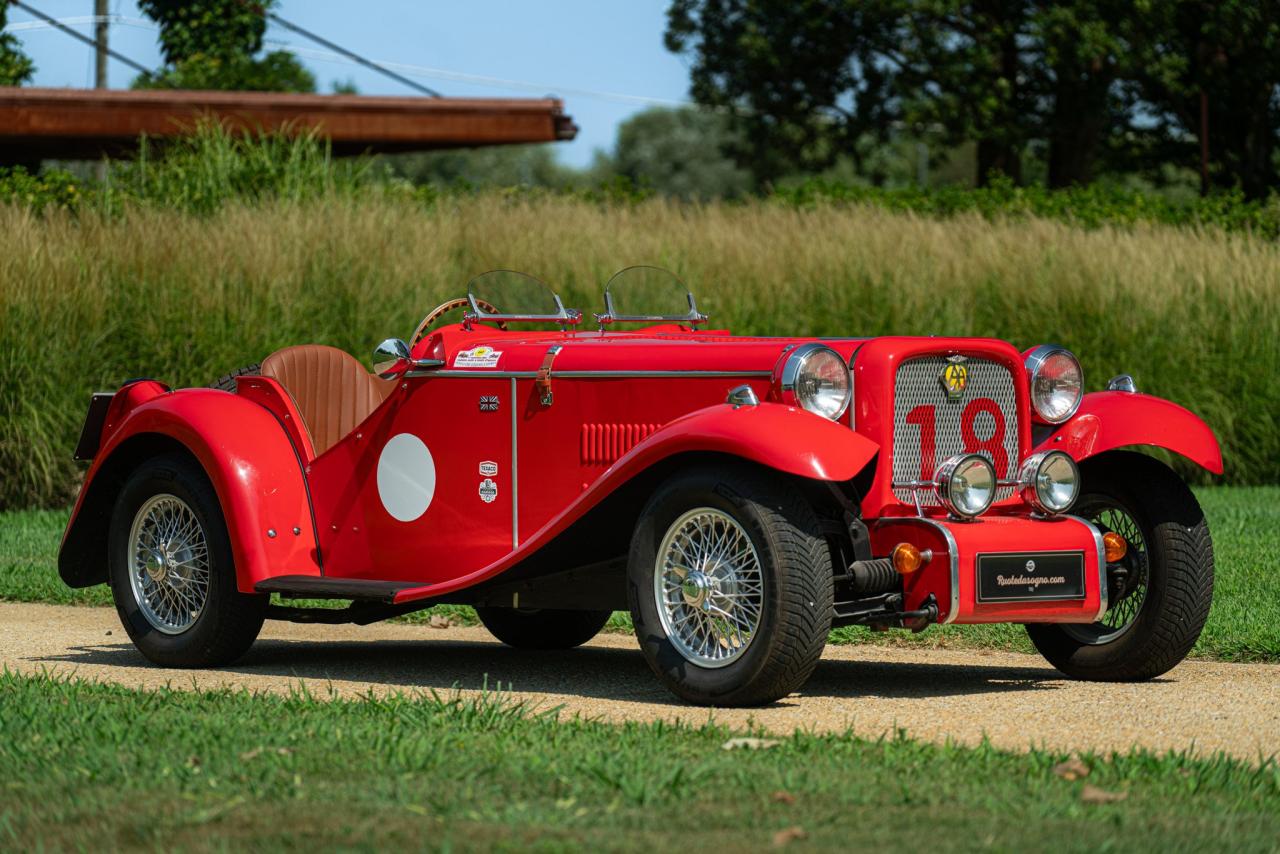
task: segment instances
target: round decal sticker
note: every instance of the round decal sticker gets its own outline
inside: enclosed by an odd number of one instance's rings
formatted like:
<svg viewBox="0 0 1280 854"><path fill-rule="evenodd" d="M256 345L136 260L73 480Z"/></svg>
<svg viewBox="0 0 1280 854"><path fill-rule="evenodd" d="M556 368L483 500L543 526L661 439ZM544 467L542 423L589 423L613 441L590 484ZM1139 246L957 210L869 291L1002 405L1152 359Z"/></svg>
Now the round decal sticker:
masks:
<svg viewBox="0 0 1280 854"><path fill-rule="evenodd" d="M377 469L377 486L380 499L387 512L398 521L409 522L421 516L431 504L436 484L436 471L432 455L421 439L411 433L401 433L391 438L384 447L379 457Z"/></svg>

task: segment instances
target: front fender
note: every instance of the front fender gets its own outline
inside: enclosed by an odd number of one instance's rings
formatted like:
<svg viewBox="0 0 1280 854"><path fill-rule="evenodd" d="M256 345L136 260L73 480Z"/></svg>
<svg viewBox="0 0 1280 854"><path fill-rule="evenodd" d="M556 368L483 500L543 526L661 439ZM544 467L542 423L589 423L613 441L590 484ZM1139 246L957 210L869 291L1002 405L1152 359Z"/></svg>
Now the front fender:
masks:
<svg viewBox="0 0 1280 854"><path fill-rule="evenodd" d="M1222 475L1223 467L1220 446L1208 425L1192 412L1172 402L1149 395L1114 391L1086 394L1077 413L1038 445L1035 450L1064 450L1078 461L1121 447L1140 445L1160 447L1183 456L1214 474Z"/></svg>
<svg viewBox="0 0 1280 854"><path fill-rule="evenodd" d="M873 459L879 449L877 444L846 426L797 408L776 403L761 403L754 406L717 405L701 409L670 422L638 444L611 468L638 470L675 454L690 452L708 452L732 455L793 475L825 481L842 481L852 479ZM612 469L605 477L615 474Z"/></svg>
<svg viewBox="0 0 1280 854"><path fill-rule="evenodd" d="M219 499L230 538L239 590L252 593L256 582L279 573L321 575L321 564L311 507L301 460L280 422L266 408L234 394L212 389L188 389L169 393L127 394L117 393L124 403L111 409L100 450L89 471L65 533L59 557L60 574L67 583L76 587L105 582L109 519L120 487L134 468L150 456L180 448L191 454L203 467Z"/></svg>
<svg viewBox="0 0 1280 854"><path fill-rule="evenodd" d="M878 445L850 428L796 408L774 403L761 403L755 406L714 405L682 416L648 436L610 466L577 499L505 557L469 575L438 584L402 590L395 595L397 604L441 596L492 578L543 547L616 490L668 458L686 454L708 453L740 458L791 475L825 481L852 480L878 454Z"/></svg>

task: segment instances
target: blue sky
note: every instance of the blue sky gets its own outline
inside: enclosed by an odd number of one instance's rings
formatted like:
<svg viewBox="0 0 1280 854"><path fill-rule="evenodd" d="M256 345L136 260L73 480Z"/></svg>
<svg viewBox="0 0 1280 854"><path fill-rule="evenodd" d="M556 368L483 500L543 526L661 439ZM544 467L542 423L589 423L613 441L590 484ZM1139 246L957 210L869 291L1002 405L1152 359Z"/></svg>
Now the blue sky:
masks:
<svg viewBox="0 0 1280 854"><path fill-rule="evenodd" d="M531 88L438 77L411 78L446 95L480 97L560 95L580 129L577 140L556 147L562 161L575 165L588 165L596 148L611 148L618 124L646 104L588 93L612 93L671 102L686 99L689 80L685 61L662 47L667 0L544 0L536 3L511 0L466 0L462 2L410 2L406 0L371 0L360 5L334 0L282 0L276 11L283 17L367 58L462 74L536 84ZM93 84L92 49L53 29L22 27L34 19L21 9L10 7L8 21L38 68L32 86L81 87ZM334 80L353 80L363 94L413 94L403 86L362 67L323 59L304 52L321 49L279 26L271 26L266 38L296 46L324 92ZM155 31L127 23L111 27L112 48L149 68L160 64ZM24 0L54 18L85 17L93 14L93 0ZM110 13L129 19L142 19L134 0L109 0ZM112 60L109 73L111 87L127 87L135 72ZM74 26L91 35L90 23Z"/></svg>

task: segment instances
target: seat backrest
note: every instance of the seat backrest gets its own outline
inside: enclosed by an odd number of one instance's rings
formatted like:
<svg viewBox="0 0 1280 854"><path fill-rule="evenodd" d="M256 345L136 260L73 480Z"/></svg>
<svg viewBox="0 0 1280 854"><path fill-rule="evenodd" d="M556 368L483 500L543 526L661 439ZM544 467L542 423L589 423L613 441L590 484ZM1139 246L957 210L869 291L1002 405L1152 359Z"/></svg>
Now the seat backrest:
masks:
<svg viewBox="0 0 1280 854"><path fill-rule="evenodd" d="M353 357L341 350L323 345L301 345L278 350L263 361L260 368L261 374L275 379L290 393L301 415L317 455L322 454L348 434L383 402L394 386L393 382L384 380L369 372Z"/></svg>

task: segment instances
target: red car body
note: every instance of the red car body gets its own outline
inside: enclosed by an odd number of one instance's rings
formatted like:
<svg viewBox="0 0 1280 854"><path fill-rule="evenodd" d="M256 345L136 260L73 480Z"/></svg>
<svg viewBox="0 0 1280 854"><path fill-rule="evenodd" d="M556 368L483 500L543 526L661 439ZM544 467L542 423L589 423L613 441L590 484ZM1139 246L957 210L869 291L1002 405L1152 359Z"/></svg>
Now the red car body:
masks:
<svg viewBox="0 0 1280 854"><path fill-rule="evenodd" d="M655 466L709 454L735 457L805 479L839 482L875 471L860 510L871 525L877 555L905 540L944 556L914 577L906 607L916 607L931 592L938 599L943 622L1091 621L1099 609L1097 542L1091 530L1069 520L1037 521L1016 497L1003 500L978 523L949 520L939 506L922 515L892 492L894 372L902 361L932 352L986 358L1008 365L1017 387L1017 444L1022 458L1034 449L1061 448L1080 461L1114 448L1148 444L1177 453L1220 475L1221 452L1210 428L1190 411L1157 397L1119 392L1088 393L1075 416L1034 443L1022 353L1003 341L984 339L894 337L822 341L850 360L854 378L854 404L838 424L777 400L775 373L789 349L816 339L748 338L670 326L618 332L510 332L458 326L445 328L419 345L414 355L452 358L459 352L486 345L502 354L493 368L447 368L406 379L352 434L315 458L289 394L268 377L241 380L237 396L210 389L170 389L150 379L131 382L116 392L102 427L100 444L65 534L64 550L102 532L105 497L90 522L98 474L122 453L134 457L142 446L176 443L194 455L209 474L225 512L243 593L274 577L303 575L408 583L393 596L397 603L440 597L493 578L545 546L619 488ZM973 557L981 551L1040 551L1048 547L1086 550L1091 588L1085 601L1069 604L978 605L971 583ZM436 492L427 511L411 526L396 521L379 500L374 472L386 440L405 431L421 437L436 463ZM63 577L73 586L104 582L106 568L63 560ZM536 383L546 350L560 345L549 376L555 401L544 407ZM480 463L496 463L497 498L485 503L478 494ZM724 402L728 390L748 383L760 398L760 406L736 408ZM482 396L498 397L497 411L480 411Z"/></svg>
<svg viewBox="0 0 1280 854"><path fill-rule="evenodd" d="M173 452L194 459L214 489L225 522L239 593L350 598L355 604L346 612L275 609L270 615L287 619L365 622L446 601L508 607L626 609L626 550L645 500L665 478L700 465L746 466L796 484L828 526L836 575L855 558L884 559L905 543L926 555L920 570L903 575L895 603L902 625L919 629L926 623L1095 623L1108 609L1108 565L1100 526L1069 514L1036 514L1012 483L1023 461L1038 451L1062 450L1078 464L1123 447L1152 445L1180 455L1216 474L1223 470L1219 447L1208 425L1181 406L1131 390L1088 393L1063 423L1048 424L1033 411L1025 353L1000 340L932 337L822 339L747 337L670 322L630 329L505 331L474 317L423 336L409 353L417 368L398 374L379 405L319 454L293 394L270 375L242 375L234 390L171 389L153 380L135 380L97 401L84 431L81 455L93 460L63 539L59 572L71 587L105 582L112 511L127 475L146 459ZM1058 555L1083 555L1084 587L1071 597L983 597L977 577L980 556ZM816 342L835 351L848 367L853 402L834 420L804 409L786 394L782 375L794 351ZM963 520L904 483L929 480L945 456L976 453L989 458L1002 485L988 511ZM937 363L960 356L992 377L952 400L937 387ZM833 619L854 622L884 619L837 594Z"/></svg>

